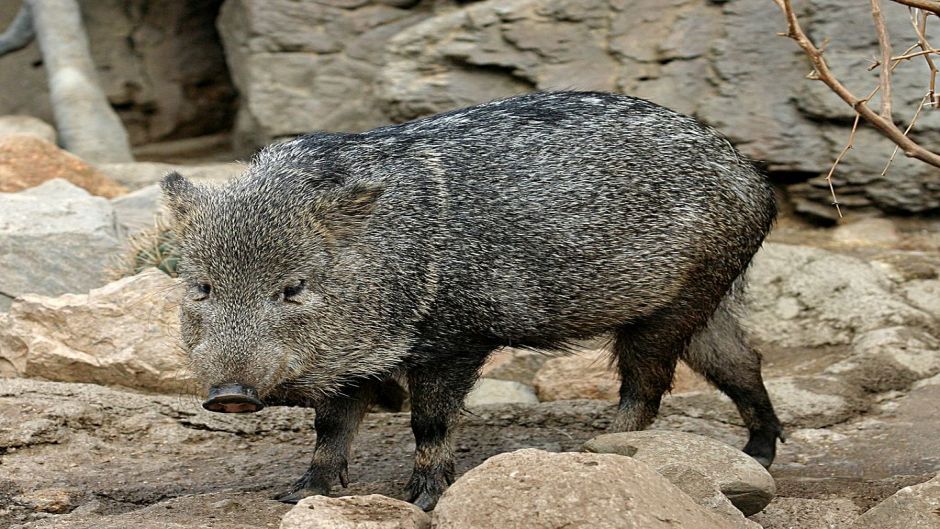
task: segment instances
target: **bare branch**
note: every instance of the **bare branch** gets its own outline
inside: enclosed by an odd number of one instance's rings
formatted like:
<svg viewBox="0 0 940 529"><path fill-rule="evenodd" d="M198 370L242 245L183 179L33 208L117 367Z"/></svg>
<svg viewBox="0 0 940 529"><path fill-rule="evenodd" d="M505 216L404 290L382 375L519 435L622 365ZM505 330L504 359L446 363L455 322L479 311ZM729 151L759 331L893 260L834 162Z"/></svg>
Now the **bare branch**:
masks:
<svg viewBox="0 0 940 529"><path fill-rule="evenodd" d="M836 168L849 150L853 147L858 125L860 120L860 115L856 114L848 140L845 146L836 158L825 179L829 187L833 201L833 204L836 208L840 218L843 217L839 203L835 193L832 181L832 177Z"/></svg>
<svg viewBox="0 0 940 529"><path fill-rule="evenodd" d="M936 82L938 70L929 54L937 51L931 46L926 37L926 24L927 12L915 9L911 9L911 23L918 37L918 43L930 71L929 91L928 94L931 105L935 108L940 107L940 99L936 94Z"/></svg>
<svg viewBox="0 0 940 529"><path fill-rule="evenodd" d="M900 147L906 156L918 159L936 167L940 167L940 154L931 151L924 148L904 134L895 124L892 120L880 115L867 105L870 98L860 99L854 94L834 76L821 51L806 34L802 28L794 11L790 0L773 0L782 10L786 16L788 27L787 36L795 41L809 58L815 69L818 79L828 87L856 111L859 116L871 124L883 135ZM926 0L916 0L922 2Z"/></svg>
<svg viewBox="0 0 940 529"><path fill-rule="evenodd" d="M932 0L893 0L894 2L914 8L922 9L934 13L935 15L940 16L940 1Z"/></svg>
<svg viewBox="0 0 940 529"><path fill-rule="evenodd" d="M871 7L872 15L878 38L881 55L881 59L882 67L879 79L881 88L881 108L880 113L882 117L888 120L892 120L892 100L891 77L892 70L891 63L892 50L884 16L881 10L880 0L871 0Z"/></svg>
<svg viewBox="0 0 940 529"><path fill-rule="evenodd" d="M20 49L26 46L34 40L35 36L35 32L33 24L31 11L27 2L24 2L16 16L7 29L0 36L0 56Z"/></svg>
<svg viewBox="0 0 940 529"><path fill-rule="evenodd" d="M928 100L932 97L929 93L923 97L910 122L907 128L903 131L906 136L914 126L920 114ZM899 146L896 145L885 167L881 173L881 176L885 176L891 164L895 158L899 150Z"/></svg>

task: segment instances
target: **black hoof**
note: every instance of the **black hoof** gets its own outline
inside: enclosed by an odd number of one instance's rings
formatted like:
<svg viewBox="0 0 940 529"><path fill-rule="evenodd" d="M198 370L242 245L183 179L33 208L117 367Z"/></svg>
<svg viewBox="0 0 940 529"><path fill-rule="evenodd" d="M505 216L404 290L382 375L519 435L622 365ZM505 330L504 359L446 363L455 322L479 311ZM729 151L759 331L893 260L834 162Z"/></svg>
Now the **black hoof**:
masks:
<svg viewBox="0 0 940 529"><path fill-rule="evenodd" d="M782 433L776 432L752 432L748 441L743 451L754 459L766 469L770 467L775 459L776 451L776 444L778 437L783 439Z"/></svg>

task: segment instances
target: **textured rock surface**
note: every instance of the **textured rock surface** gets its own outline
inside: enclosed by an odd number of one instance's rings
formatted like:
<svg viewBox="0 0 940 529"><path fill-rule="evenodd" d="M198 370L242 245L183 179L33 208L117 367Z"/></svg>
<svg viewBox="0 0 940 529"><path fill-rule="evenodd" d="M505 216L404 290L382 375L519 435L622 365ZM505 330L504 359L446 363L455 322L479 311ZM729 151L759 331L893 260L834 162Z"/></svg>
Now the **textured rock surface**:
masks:
<svg viewBox="0 0 940 529"><path fill-rule="evenodd" d="M33 187L50 180L60 178L86 190L92 194L110 198L124 194L127 190L94 167L79 158L32 134L19 134L0 137L0 192L14 192Z"/></svg>
<svg viewBox="0 0 940 529"><path fill-rule="evenodd" d="M602 435L585 443L583 449L588 452L628 455L648 465L682 489L687 490L683 479L687 468L694 469L716 484L721 492L747 517L758 512L771 501L776 493L776 487L773 478L762 466L738 449L707 437L683 432L645 431L608 434Z"/></svg>
<svg viewBox="0 0 940 529"><path fill-rule="evenodd" d="M579 351L570 355L549 359L537 372L533 382L540 400L545 401L580 399L616 400L619 396L619 378L615 370L610 368L609 363L610 355L605 349Z"/></svg>
<svg viewBox="0 0 940 529"><path fill-rule="evenodd" d="M431 529L431 517L410 503L380 495L373 494L364 496L348 496L337 498L314 496L303 499L284 516L279 529Z"/></svg>
<svg viewBox="0 0 940 529"><path fill-rule="evenodd" d="M750 333L761 341L785 347L814 347L850 344L858 334L881 328L904 325L931 326L935 316L912 306L897 290L890 274L884 267L850 256L812 247L765 243L749 270L748 311L745 322Z"/></svg>
<svg viewBox="0 0 940 529"><path fill-rule="evenodd" d="M524 527L535 529L564 527L601 529L610 528L626 529L633 528L655 529L747 527L747 521L710 512L697 504L688 496L646 465L631 458L609 454L564 453L556 454L530 448L493 457L465 474L445 492L434 512L435 527L441 529L466 529L484 527Z"/></svg>
<svg viewBox="0 0 940 529"><path fill-rule="evenodd" d="M123 235L117 226L113 210L106 199L95 197L61 179L57 179L18 193L0 193L0 271L0 311L8 308L13 297L28 293L55 295L70 292L83 292L106 283L106 272L112 261L122 251L121 240Z"/></svg>
<svg viewBox="0 0 940 529"><path fill-rule="evenodd" d="M358 131L386 124L388 119L375 92L374 81L382 64L388 38L402 29L427 17L437 8L454 4L439 0L418 3L412 10L395 7L393 2L360 1L344 2L296 2L288 0L234 0L224 4L218 22L232 76L241 96L241 103L236 124L236 132L243 143L261 145L277 137L321 130Z"/></svg>
<svg viewBox="0 0 940 529"><path fill-rule="evenodd" d="M111 200L117 219L128 235L133 235L154 226L161 211L162 201L162 193L158 184L152 184L122 196Z"/></svg>
<svg viewBox="0 0 940 529"><path fill-rule="evenodd" d="M465 406L471 407L484 405L517 403L522 404L535 404L539 402L534 390L531 386L513 381L508 381L485 378L481 378L476 384L465 401Z"/></svg>
<svg viewBox="0 0 940 529"><path fill-rule="evenodd" d="M79 0L99 78L109 101L116 106L134 143L204 134L228 128L232 121L235 94L228 74L214 21L222 0L192 2L185 0ZM0 114L28 114L52 122L46 76L37 44L33 44L0 58ZM18 1L0 3L0 27L5 28L20 6Z"/></svg>
<svg viewBox="0 0 940 529"><path fill-rule="evenodd" d="M847 529L859 515L858 507L851 500L841 499L776 498L760 513L754 515L751 519L759 524L765 529Z"/></svg>
<svg viewBox="0 0 940 529"><path fill-rule="evenodd" d="M22 134L33 135L50 143L55 144L56 140L56 131L51 125L37 118L26 115L11 115L9 116L0 116L0 139L6 136Z"/></svg>
<svg viewBox="0 0 940 529"><path fill-rule="evenodd" d="M0 339L0 374L42 378L50 380L87 382L170 393L190 392L196 389L185 368L185 357L175 342L178 330L176 281L156 270L150 269L138 275L120 280L85 294L72 294L53 298L35 295L25 295L13 303L9 316L12 320Z"/></svg>
<svg viewBox="0 0 940 529"><path fill-rule="evenodd" d="M933 479L925 483L904 488L863 514L851 528L855 529L940 529L940 474Z"/></svg>
<svg viewBox="0 0 940 529"><path fill-rule="evenodd" d="M138 162L134 163L124 163L102 164L98 168L111 178L130 189L135 190L157 183L168 173L172 171L178 171L189 179L208 182L223 181L238 175L244 171L246 165L239 163L222 163L199 165L177 165L154 162Z"/></svg>

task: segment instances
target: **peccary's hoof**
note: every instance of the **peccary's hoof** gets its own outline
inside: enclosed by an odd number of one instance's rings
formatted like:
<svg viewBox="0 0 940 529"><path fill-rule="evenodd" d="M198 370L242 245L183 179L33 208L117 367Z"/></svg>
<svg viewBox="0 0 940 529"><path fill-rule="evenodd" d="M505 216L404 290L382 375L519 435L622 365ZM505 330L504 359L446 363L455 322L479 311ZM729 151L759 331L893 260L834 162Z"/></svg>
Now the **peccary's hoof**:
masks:
<svg viewBox="0 0 940 529"><path fill-rule="evenodd" d="M416 498L411 502L417 507L425 511L430 511L434 509L437 503L439 498L426 492L423 492Z"/></svg>
<svg viewBox="0 0 940 529"><path fill-rule="evenodd" d="M229 384L220 386L213 386L209 391L208 399L202 404L205 409L209 411L225 413L249 413L259 411L265 407L264 403L258 398L257 392L254 388L237 384Z"/></svg>
<svg viewBox="0 0 940 529"><path fill-rule="evenodd" d="M291 490L276 496L273 499L280 502L290 504L295 504L304 498L317 495L327 495L328 491L308 489Z"/></svg>

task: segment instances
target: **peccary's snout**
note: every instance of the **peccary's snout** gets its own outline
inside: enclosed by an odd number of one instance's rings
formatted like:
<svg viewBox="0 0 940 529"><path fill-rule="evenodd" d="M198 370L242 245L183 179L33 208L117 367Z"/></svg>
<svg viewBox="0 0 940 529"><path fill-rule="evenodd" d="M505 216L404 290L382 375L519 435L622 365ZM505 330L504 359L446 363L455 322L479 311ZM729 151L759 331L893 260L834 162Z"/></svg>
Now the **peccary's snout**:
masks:
<svg viewBox="0 0 940 529"><path fill-rule="evenodd" d="M203 402L203 406L206 410L223 413L250 413L259 411L264 408L264 404L258 397L257 391L252 387L235 383L216 386L210 388L207 400Z"/></svg>

